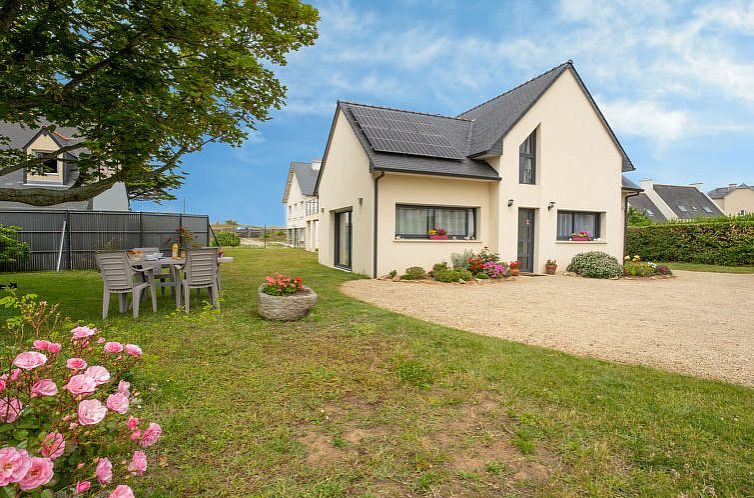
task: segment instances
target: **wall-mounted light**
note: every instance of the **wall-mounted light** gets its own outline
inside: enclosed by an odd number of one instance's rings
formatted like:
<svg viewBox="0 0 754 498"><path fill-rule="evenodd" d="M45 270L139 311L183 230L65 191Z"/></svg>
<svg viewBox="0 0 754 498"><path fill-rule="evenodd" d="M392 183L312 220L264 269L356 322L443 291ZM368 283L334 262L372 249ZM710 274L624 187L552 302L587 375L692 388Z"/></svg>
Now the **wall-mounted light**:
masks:
<svg viewBox="0 0 754 498"><path fill-rule="evenodd" d="M556 204L554 201L550 201L552 202L549 202L547 208L548 210L552 210Z"/></svg>
<svg viewBox="0 0 754 498"><path fill-rule="evenodd" d="M321 213L324 213L325 212L325 208L321 208Z"/></svg>
<svg viewBox="0 0 754 498"><path fill-rule="evenodd" d="M364 198L362 197L358 197L358 202L361 207L363 204L363 202Z"/></svg>
<svg viewBox="0 0 754 498"><path fill-rule="evenodd" d="M513 206L514 202L514 199L509 199L507 204L508 206L509 207Z"/></svg>

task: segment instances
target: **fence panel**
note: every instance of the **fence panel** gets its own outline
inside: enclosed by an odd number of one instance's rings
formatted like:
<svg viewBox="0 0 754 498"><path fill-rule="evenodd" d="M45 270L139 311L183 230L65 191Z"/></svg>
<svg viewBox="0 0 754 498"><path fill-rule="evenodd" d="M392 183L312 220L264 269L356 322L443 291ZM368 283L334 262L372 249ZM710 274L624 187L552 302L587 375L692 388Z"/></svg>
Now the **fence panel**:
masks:
<svg viewBox="0 0 754 498"><path fill-rule="evenodd" d="M57 211L49 210L0 210L0 224L20 226L19 239L29 244L31 251L30 257L24 262L0 265L0 271L48 271L57 269L61 240L63 244L60 269L89 269L95 267L94 255L97 251L124 250L136 247L158 247L164 251L169 251L173 243L177 241L177 232L181 226L193 232L199 245L209 245L209 220L207 215L191 215L131 212Z"/></svg>

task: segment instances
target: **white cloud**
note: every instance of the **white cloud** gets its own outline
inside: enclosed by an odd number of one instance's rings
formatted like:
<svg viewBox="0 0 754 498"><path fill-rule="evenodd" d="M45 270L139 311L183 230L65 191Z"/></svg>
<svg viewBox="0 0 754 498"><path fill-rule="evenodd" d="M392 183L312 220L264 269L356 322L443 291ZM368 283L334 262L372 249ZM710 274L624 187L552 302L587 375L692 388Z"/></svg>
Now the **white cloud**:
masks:
<svg viewBox="0 0 754 498"><path fill-rule="evenodd" d="M607 119L618 135L633 136L645 138L662 147L673 141L683 137L690 127L692 122L687 112L676 110L665 109L659 102L649 100L641 101L615 100L617 101L599 103L600 107Z"/></svg>

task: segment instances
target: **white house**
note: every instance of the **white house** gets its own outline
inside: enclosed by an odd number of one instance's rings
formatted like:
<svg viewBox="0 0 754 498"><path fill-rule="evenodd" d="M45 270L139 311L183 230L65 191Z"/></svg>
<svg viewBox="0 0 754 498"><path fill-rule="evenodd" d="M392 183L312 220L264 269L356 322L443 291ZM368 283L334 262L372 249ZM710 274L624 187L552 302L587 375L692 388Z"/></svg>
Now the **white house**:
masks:
<svg viewBox="0 0 754 498"><path fill-rule="evenodd" d="M641 190L621 175L634 167L571 63L567 62L505 93L454 117L338 101L315 193L320 202L319 262L375 277L417 265L427 268L467 249L478 251L486 246L506 260L520 260L522 272L543 272L546 259L557 259L563 269L577 252L601 250L621 259L623 252L626 198ZM429 229L446 230L447 240L430 240ZM572 241L571 233L589 231L590 241Z"/></svg>
<svg viewBox="0 0 754 498"><path fill-rule="evenodd" d="M657 184L651 178L640 181L642 191L639 195L630 197L628 201L629 205L638 211L643 213L656 222L679 219L684 220L722 216L724 214L711 198L698 189L701 184L679 185Z"/></svg>
<svg viewBox="0 0 754 498"><path fill-rule="evenodd" d="M288 242L295 247L303 248L309 251L318 251L319 207L318 197L314 193L315 187L321 164L321 160L315 160L310 163L298 162L291 162L283 199L286 208L286 227L288 231Z"/></svg>
<svg viewBox="0 0 754 498"><path fill-rule="evenodd" d="M72 187L78 177L79 171L75 163L77 150L61 154L44 162L41 171L30 172L22 169L0 177L0 186L6 188L25 189L35 187L42 187L52 189L67 189ZM7 147L22 150L30 156L54 153L62 147L77 143L77 130L73 128L40 126L40 128L28 128L14 123L0 122L0 137L7 137ZM0 202L0 209L57 209L111 211L129 211L129 202L124 182L117 182L111 188L91 199L84 201L70 202L44 207L32 206L17 202Z"/></svg>

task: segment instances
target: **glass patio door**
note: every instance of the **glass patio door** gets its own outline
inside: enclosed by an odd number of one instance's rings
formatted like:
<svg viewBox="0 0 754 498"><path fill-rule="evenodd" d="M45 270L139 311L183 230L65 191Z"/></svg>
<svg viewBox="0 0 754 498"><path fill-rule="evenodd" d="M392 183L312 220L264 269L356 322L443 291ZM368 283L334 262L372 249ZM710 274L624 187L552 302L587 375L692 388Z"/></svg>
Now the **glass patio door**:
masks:
<svg viewBox="0 0 754 498"><path fill-rule="evenodd" d="M352 211L335 212L335 242L334 246L335 253L334 262L335 266L350 270L352 266Z"/></svg>

